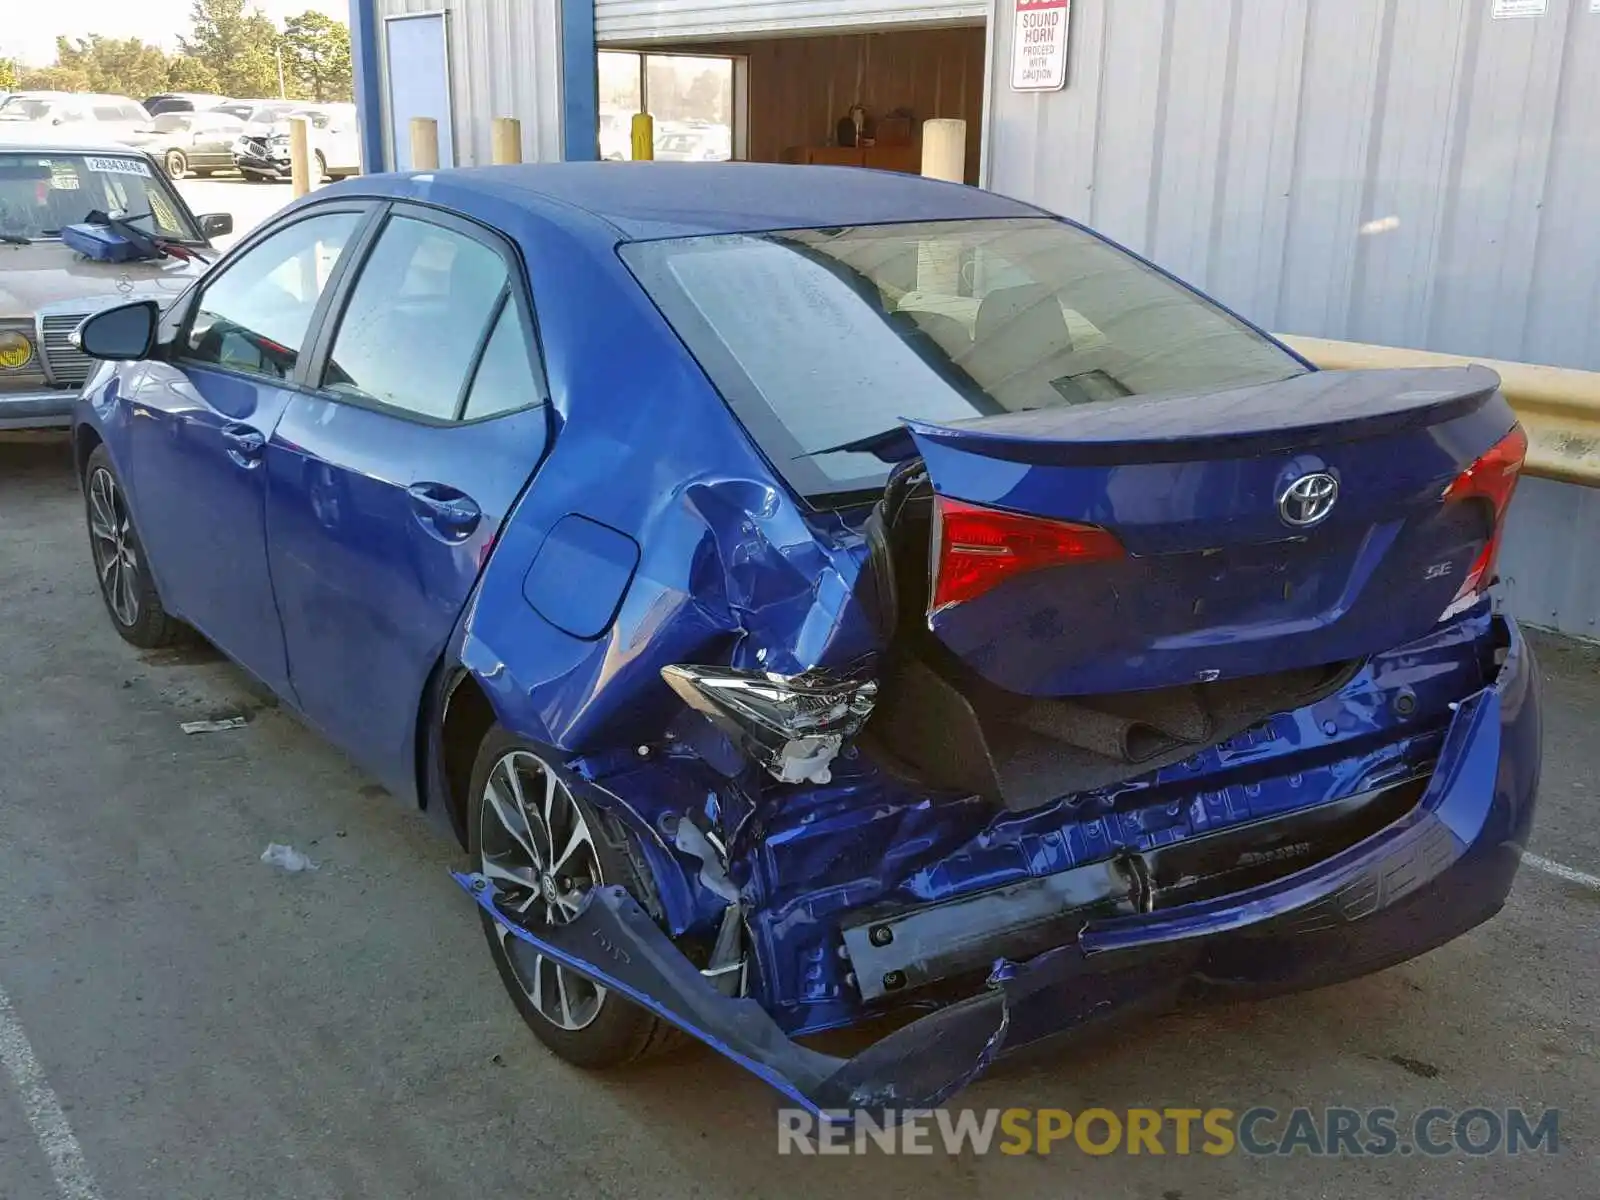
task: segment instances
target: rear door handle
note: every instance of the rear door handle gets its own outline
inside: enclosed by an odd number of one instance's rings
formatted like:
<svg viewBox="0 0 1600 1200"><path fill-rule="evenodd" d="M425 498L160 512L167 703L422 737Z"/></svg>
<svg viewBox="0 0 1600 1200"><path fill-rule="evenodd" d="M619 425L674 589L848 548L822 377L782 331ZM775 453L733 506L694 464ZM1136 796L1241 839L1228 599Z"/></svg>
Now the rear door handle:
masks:
<svg viewBox="0 0 1600 1200"><path fill-rule="evenodd" d="M250 426L239 424L230 424L223 426L221 433L228 455L238 466L252 468L260 463L266 442L266 437L262 432Z"/></svg>
<svg viewBox="0 0 1600 1200"><path fill-rule="evenodd" d="M423 482L412 485L408 490L416 517L426 531L442 540L453 543L464 541L476 528L482 517L481 509L471 497L447 485L433 482Z"/></svg>

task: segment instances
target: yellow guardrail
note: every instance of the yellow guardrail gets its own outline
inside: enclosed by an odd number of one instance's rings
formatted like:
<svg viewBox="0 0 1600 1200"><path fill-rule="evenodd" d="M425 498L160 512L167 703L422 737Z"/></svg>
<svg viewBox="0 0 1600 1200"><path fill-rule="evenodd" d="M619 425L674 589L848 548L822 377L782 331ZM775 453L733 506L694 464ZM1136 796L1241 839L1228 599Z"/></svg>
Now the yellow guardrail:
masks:
<svg viewBox="0 0 1600 1200"><path fill-rule="evenodd" d="M1537 476L1589 486L1600 486L1600 372L1596 372L1281 334L1281 339L1314 364L1329 370L1481 365L1495 371L1530 440L1525 472Z"/></svg>

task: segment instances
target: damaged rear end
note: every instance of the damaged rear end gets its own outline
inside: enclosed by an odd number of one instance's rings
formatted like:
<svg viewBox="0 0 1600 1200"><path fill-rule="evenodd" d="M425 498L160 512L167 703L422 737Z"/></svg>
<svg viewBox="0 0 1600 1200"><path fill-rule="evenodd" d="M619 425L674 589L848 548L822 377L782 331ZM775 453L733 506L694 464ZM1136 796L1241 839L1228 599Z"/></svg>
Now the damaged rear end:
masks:
<svg viewBox="0 0 1600 1200"><path fill-rule="evenodd" d="M623 257L782 480L868 639L819 639L815 626L841 618L828 587L791 628L762 623L753 606L737 636L658 670L680 711L653 743L573 758L573 776L653 845L654 897L597 888L569 925L536 926L507 905L484 876L459 876L476 901L519 939L696 1036L812 1110L915 1109L939 1104L1009 1049L1189 997L1313 987L1396 963L1445 942L1499 910L1526 837L1538 778L1539 718L1532 652L1490 596L1500 533L1527 445L1490 372L1474 369L1320 373L1204 299L1084 232L1044 218L804 231L623 246ZM797 1037L892 1015L920 1014L848 1060L804 1048ZM798 644L828 647L803 662Z"/></svg>

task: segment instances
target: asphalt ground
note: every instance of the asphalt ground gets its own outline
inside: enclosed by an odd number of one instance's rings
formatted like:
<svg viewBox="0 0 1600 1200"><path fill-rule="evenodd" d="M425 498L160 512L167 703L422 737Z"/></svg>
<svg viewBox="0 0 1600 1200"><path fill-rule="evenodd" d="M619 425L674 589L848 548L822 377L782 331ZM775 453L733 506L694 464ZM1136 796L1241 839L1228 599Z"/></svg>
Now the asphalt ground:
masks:
<svg viewBox="0 0 1600 1200"><path fill-rule="evenodd" d="M446 873L463 858L426 818L404 808L217 658L202 651L139 654L113 635L92 584L79 497L63 442L38 439L0 450L0 1200L157 1200L283 1197L839 1197L1000 1200L1376 1197L1585 1197L1600 1194L1595 1153L1597 963L1600 652L1574 643L1536 638L1545 674L1547 737L1542 805L1530 850L1570 875L1525 867L1501 916L1414 963L1314 994L1157 1018L1092 1042L1006 1063L957 1099L971 1109L1310 1108L1397 1109L1401 1123L1426 1108L1560 1110L1555 1153L1214 1156L1178 1153L1169 1130L1162 1153L1089 1155L1067 1138L1049 1154L780 1156L774 1096L758 1081L699 1047L624 1073L586 1074L555 1061L523 1027L495 976L471 907ZM319 862L314 873L286 875L257 861L268 842L290 843ZM181 721L241 714L251 719L241 730L185 736Z"/></svg>

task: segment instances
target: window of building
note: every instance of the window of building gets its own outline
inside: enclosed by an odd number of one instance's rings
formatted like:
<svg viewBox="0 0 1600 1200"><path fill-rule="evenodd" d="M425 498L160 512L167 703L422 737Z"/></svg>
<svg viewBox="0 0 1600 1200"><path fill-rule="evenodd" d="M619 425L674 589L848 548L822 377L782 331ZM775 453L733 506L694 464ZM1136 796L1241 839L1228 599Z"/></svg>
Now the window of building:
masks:
<svg viewBox="0 0 1600 1200"><path fill-rule="evenodd" d="M726 161L735 157L736 102L735 75L738 61L731 57L610 51L599 53L599 126L600 158L621 162L632 158L631 124L634 114L648 111L654 119L654 158L664 161Z"/></svg>

